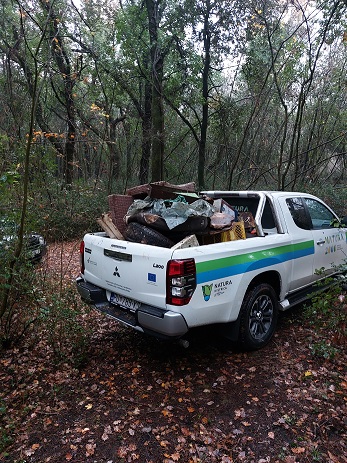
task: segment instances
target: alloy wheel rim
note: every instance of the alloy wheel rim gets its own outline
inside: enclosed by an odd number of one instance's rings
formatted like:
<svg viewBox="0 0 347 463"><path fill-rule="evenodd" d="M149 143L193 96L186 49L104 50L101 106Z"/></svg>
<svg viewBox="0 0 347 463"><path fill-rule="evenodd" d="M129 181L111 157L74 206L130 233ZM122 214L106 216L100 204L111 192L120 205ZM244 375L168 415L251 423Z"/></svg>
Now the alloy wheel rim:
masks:
<svg viewBox="0 0 347 463"><path fill-rule="evenodd" d="M273 318L274 314L274 310L273 303L271 299L268 295L260 295L254 302L252 306L250 311L249 322L249 331L253 339L260 341L264 339L267 335L272 325Z"/></svg>

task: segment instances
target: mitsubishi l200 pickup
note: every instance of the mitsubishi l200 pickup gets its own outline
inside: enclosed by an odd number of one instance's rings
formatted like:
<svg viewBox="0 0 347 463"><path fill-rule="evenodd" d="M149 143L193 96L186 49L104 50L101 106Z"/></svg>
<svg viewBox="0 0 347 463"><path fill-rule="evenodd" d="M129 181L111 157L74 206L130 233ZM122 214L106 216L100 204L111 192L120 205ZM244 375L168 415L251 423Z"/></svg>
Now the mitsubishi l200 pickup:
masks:
<svg viewBox="0 0 347 463"><path fill-rule="evenodd" d="M207 191L199 194L211 205L222 204L234 214L232 220L241 224L240 218L244 212L251 223L239 240L224 231L212 234L208 223L205 231L198 231L182 239L182 234L174 241L174 229L170 229L169 244L164 240L165 245L154 245L143 239L112 239L105 232L87 233L81 244L81 273L77 280L77 288L83 300L114 319L136 330L150 334L158 338L177 339L183 338L190 329L206 325L217 325L227 337L239 343L241 347L248 350L261 348L269 342L275 331L279 311L283 311L307 299L320 287L317 282L328 276L336 277L346 271L347 247L347 218L340 219L336 213L320 199L309 194L290 192L258 191ZM147 229L151 226L138 225ZM207 223L213 219L208 216Z"/></svg>

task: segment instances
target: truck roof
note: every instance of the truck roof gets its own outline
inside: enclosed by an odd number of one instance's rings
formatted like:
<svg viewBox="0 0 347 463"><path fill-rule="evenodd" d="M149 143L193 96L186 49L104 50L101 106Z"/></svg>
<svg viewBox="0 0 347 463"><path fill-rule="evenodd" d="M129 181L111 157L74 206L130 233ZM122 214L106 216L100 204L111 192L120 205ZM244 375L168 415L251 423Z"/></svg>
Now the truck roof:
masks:
<svg viewBox="0 0 347 463"><path fill-rule="evenodd" d="M297 192L280 191L274 190L237 190L233 191L223 190L211 190L207 191L203 191L199 193L208 196L214 197L218 196L233 197L233 196L238 197L251 197L258 196L262 194L269 196L275 197L288 196L313 196L307 193Z"/></svg>

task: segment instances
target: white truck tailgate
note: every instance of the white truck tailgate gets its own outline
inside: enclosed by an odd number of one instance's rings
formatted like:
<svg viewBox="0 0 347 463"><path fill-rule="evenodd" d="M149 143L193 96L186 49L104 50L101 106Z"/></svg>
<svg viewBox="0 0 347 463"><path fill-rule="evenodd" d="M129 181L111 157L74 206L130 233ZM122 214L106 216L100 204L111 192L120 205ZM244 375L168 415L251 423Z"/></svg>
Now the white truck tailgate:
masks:
<svg viewBox="0 0 347 463"><path fill-rule="evenodd" d="M161 308L166 308L166 265L172 253L169 249L124 241L114 240L99 234L88 234L85 238L84 262L85 266L84 276L88 281L109 291L116 294L116 302L126 306L128 302L117 296L118 295Z"/></svg>

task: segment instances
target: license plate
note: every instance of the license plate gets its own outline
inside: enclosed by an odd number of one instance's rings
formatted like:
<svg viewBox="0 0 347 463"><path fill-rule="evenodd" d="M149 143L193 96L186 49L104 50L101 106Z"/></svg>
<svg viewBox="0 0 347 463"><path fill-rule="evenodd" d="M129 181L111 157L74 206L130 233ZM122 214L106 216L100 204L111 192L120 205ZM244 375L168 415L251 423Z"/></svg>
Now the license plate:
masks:
<svg viewBox="0 0 347 463"><path fill-rule="evenodd" d="M124 308L126 308L132 310L136 310L140 308L141 304L140 302L134 300L115 293L111 293L110 300L111 303L116 304Z"/></svg>

